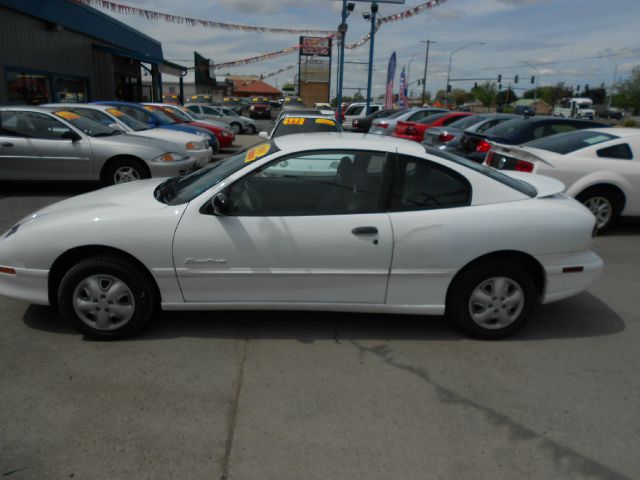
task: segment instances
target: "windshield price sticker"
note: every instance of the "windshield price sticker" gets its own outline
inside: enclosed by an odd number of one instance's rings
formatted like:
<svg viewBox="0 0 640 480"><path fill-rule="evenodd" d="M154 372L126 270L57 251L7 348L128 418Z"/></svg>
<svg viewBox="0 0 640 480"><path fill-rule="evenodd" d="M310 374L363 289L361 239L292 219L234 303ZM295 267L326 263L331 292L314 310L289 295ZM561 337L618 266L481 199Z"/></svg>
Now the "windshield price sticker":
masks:
<svg viewBox="0 0 640 480"><path fill-rule="evenodd" d="M106 109L107 112L117 117L121 117L124 116L124 113L119 110L115 109Z"/></svg>
<svg viewBox="0 0 640 480"><path fill-rule="evenodd" d="M294 117L284 118L283 123L285 125L304 125L305 121L305 118Z"/></svg>
<svg viewBox="0 0 640 480"><path fill-rule="evenodd" d="M77 114L69 111L59 111L54 113L56 114L56 115L67 120L75 120L80 118L81 117Z"/></svg>
<svg viewBox="0 0 640 480"><path fill-rule="evenodd" d="M335 122L333 120L327 119L319 118L315 120L316 125L317 124L320 124L332 126L335 126Z"/></svg>
<svg viewBox="0 0 640 480"><path fill-rule="evenodd" d="M152 111L152 113L155 109L153 107L149 106L144 106L143 108L149 111Z"/></svg>
<svg viewBox="0 0 640 480"><path fill-rule="evenodd" d="M264 156L270 151L271 145L267 143L254 147L247 151L245 158L245 163L250 163Z"/></svg>

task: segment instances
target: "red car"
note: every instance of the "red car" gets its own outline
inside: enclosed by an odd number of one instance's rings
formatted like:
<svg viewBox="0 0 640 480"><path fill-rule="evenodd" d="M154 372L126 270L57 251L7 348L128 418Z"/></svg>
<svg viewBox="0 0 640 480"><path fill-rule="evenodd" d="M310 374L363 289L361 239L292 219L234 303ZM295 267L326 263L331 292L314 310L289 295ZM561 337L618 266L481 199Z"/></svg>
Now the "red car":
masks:
<svg viewBox="0 0 640 480"><path fill-rule="evenodd" d="M473 115L473 113L465 112L444 112L430 115L417 122L410 122L398 121L394 133L391 135L398 138L403 138L419 142L422 142L424 138L424 134L426 130L434 127L446 126L463 117Z"/></svg>
<svg viewBox="0 0 640 480"><path fill-rule="evenodd" d="M182 111L177 108L151 104L146 104L145 106L153 109L162 111L164 113L177 123L183 123L208 130L216 136L219 144L219 148L226 148L231 147L235 139L235 136L231 130L220 127L207 123L196 121L189 117L187 113Z"/></svg>

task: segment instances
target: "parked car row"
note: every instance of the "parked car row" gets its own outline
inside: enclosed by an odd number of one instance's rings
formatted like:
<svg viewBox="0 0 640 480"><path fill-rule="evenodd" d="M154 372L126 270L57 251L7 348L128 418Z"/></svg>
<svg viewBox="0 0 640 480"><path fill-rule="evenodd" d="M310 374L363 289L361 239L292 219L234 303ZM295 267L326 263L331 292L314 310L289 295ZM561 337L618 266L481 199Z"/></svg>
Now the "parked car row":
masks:
<svg viewBox="0 0 640 480"><path fill-rule="evenodd" d="M117 184L152 177L170 177L184 175L209 163L216 152L233 144L235 136L226 123L194 117L188 109L174 104L144 104L116 101L103 101L83 104L50 104L37 107L23 106L0 106L0 180L79 180L98 181L104 185Z"/></svg>

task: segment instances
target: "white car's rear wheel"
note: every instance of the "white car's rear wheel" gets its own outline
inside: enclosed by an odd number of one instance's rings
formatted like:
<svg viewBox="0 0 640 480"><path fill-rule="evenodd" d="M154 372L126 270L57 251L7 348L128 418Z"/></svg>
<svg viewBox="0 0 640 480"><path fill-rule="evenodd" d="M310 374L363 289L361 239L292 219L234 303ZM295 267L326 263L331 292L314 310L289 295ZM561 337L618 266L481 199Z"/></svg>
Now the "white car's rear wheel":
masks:
<svg viewBox="0 0 640 480"><path fill-rule="evenodd" d="M522 326L530 316L535 302L535 290L533 282L529 275L517 265L497 260L492 260L472 266L461 274L452 285L447 307L447 311L466 332L475 337L492 339L506 336L514 332Z"/></svg>
<svg viewBox="0 0 640 480"><path fill-rule="evenodd" d="M78 331L92 338L107 339L115 339L133 335L146 325L154 309L155 303L155 293L153 285L137 267L126 263L122 259L108 256L87 258L78 263L68 271L61 281L58 291L58 305L61 313Z"/></svg>
<svg viewBox="0 0 640 480"><path fill-rule="evenodd" d="M618 192L613 189L605 187L594 187L586 190L577 196L576 199L585 205L594 215L596 219L596 227L599 232L603 231L611 226L619 214L622 208L623 200Z"/></svg>

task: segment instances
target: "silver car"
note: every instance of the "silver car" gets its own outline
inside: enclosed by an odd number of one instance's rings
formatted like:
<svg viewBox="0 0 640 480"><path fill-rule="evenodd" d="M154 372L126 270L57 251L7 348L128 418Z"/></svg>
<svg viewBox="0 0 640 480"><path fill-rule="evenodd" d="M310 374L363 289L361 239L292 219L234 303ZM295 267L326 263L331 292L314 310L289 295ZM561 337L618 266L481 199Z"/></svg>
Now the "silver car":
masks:
<svg viewBox="0 0 640 480"><path fill-rule="evenodd" d="M415 122L420 120L427 116L437 113L444 112L448 110L438 108L426 107L417 107L403 110L391 115L388 117L380 118L373 120L371 127L368 133L386 136L391 136L395 130L396 125L398 121L411 121Z"/></svg>
<svg viewBox="0 0 640 480"><path fill-rule="evenodd" d="M430 128L426 130L424 134L423 144L429 145L444 151L448 151L455 153L462 137L466 133L481 133L498 124L520 116L512 114L488 113L486 114L474 115L463 117L447 126Z"/></svg>
<svg viewBox="0 0 640 480"><path fill-rule="evenodd" d="M0 107L0 180L96 180L107 186L151 177L170 177L185 174L193 170L196 160L176 152L173 144L159 140L128 135L70 111L62 105L57 109L49 109L34 107Z"/></svg>
<svg viewBox="0 0 640 480"><path fill-rule="evenodd" d="M223 107L214 106L200 103L189 103L184 106L197 117L201 116L205 119L214 119L221 120L229 125L234 134L244 133L251 134L255 134L257 131L256 123L253 119L236 114L233 110Z"/></svg>

